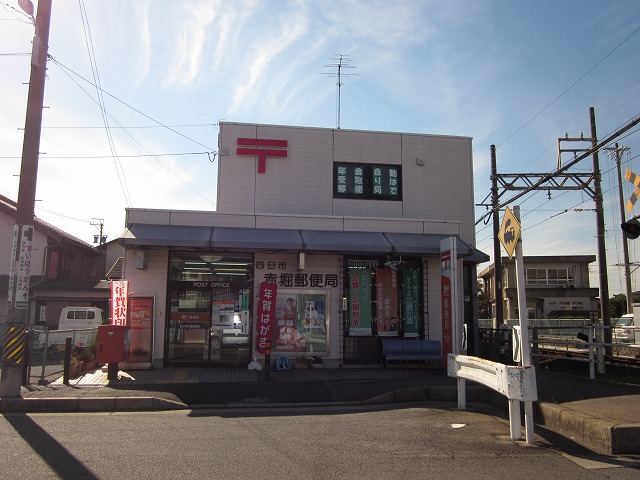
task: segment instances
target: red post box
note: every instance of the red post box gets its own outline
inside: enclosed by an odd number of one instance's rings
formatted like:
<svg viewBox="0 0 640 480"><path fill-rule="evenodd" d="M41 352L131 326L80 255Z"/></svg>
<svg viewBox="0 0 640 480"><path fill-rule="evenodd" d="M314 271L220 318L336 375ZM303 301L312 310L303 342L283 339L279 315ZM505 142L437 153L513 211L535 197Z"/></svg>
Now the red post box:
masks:
<svg viewBox="0 0 640 480"><path fill-rule="evenodd" d="M129 329L127 326L115 325L100 325L98 329L96 355L97 362L101 364L115 364L128 360L130 348Z"/></svg>

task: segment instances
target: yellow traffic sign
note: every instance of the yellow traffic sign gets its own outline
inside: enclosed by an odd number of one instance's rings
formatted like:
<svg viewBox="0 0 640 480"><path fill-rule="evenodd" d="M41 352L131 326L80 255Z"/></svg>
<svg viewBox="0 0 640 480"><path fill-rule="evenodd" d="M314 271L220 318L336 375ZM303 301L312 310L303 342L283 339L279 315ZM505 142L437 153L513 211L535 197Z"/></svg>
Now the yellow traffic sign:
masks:
<svg viewBox="0 0 640 480"><path fill-rule="evenodd" d="M499 234L499 238L507 253L510 259L512 258L521 232L521 227L520 223L510 209L507 206L503 219Z"/></svg>

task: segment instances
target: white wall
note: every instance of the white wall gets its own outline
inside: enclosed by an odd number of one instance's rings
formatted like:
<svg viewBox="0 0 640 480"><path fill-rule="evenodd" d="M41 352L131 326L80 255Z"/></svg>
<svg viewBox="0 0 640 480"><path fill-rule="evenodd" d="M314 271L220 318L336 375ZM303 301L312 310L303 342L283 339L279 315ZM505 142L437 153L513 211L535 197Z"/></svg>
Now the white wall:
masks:
<svg viewBox="0 0 640 480"><path fill-rule="evenodd" d="M220 150L228 153L219 157L218 213L321 215L355 217L422 219L443 227L447 231L431 231L427 233L456 233L468 242L475 243L472 158L470 138L464 137L406 134L226 123L220 123ZM334 162L371 163L402 165L402 201L333 199L333 166ZM257 157L237 156L237 138L287 139L287 158L266 158L266 173L257 173ZM452 232L447 222L455 223L459 231ZM418 158L424 165L418 165Z"/></svg>
<svg viewBox="0 0 640 480"><path fill-rule="evenodd" d="M144 251L147 255L147 267L143 270L135 269L135 252L142 250L127 250L125 257L125 279L129 281L129 290L130 294L136 293L141 294L153 294L155 298L153 325L153 367L162 367L164 355L164 337L166 325L167 285L168 250L150 249Z"/></svg>

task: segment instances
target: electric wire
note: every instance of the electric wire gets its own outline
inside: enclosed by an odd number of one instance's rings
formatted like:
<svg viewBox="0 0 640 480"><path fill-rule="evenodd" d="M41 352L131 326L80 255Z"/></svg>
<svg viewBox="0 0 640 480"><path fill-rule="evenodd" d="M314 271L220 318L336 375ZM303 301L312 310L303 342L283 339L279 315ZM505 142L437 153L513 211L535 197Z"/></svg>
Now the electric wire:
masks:
<svg viewBox="0 0 640 480"><path fill-rule="evenodd" d="M116 148L109 126L109 118L107 114L103 96L101 90L101 84L90 31L90 28L83 0L78 0L84 32L86 46L97 95L99 108L102 116L107 139L114 163L115 169L127 207L131 207L132 204L127 183L126 174L118 156Z"/></svg>

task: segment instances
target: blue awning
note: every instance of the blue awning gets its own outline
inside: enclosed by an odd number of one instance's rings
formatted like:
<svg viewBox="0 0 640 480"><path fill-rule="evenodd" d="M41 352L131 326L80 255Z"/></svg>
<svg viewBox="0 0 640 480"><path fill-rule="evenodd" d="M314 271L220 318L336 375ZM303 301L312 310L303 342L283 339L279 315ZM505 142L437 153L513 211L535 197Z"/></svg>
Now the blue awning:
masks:
<svg viewBox="0 0 640 480"><path fill-rule="evenodd" d="M131 224L120 237L122 245L135 247L156 246L235 250L303 251L352 254L409 255L436 256L440 255L440 241L450 236L442 234L429 234L335 231L225 227ZM477 264L489 261L489 257L457 237L457 247L458 257L462 257L466 263Z"/></svg>

